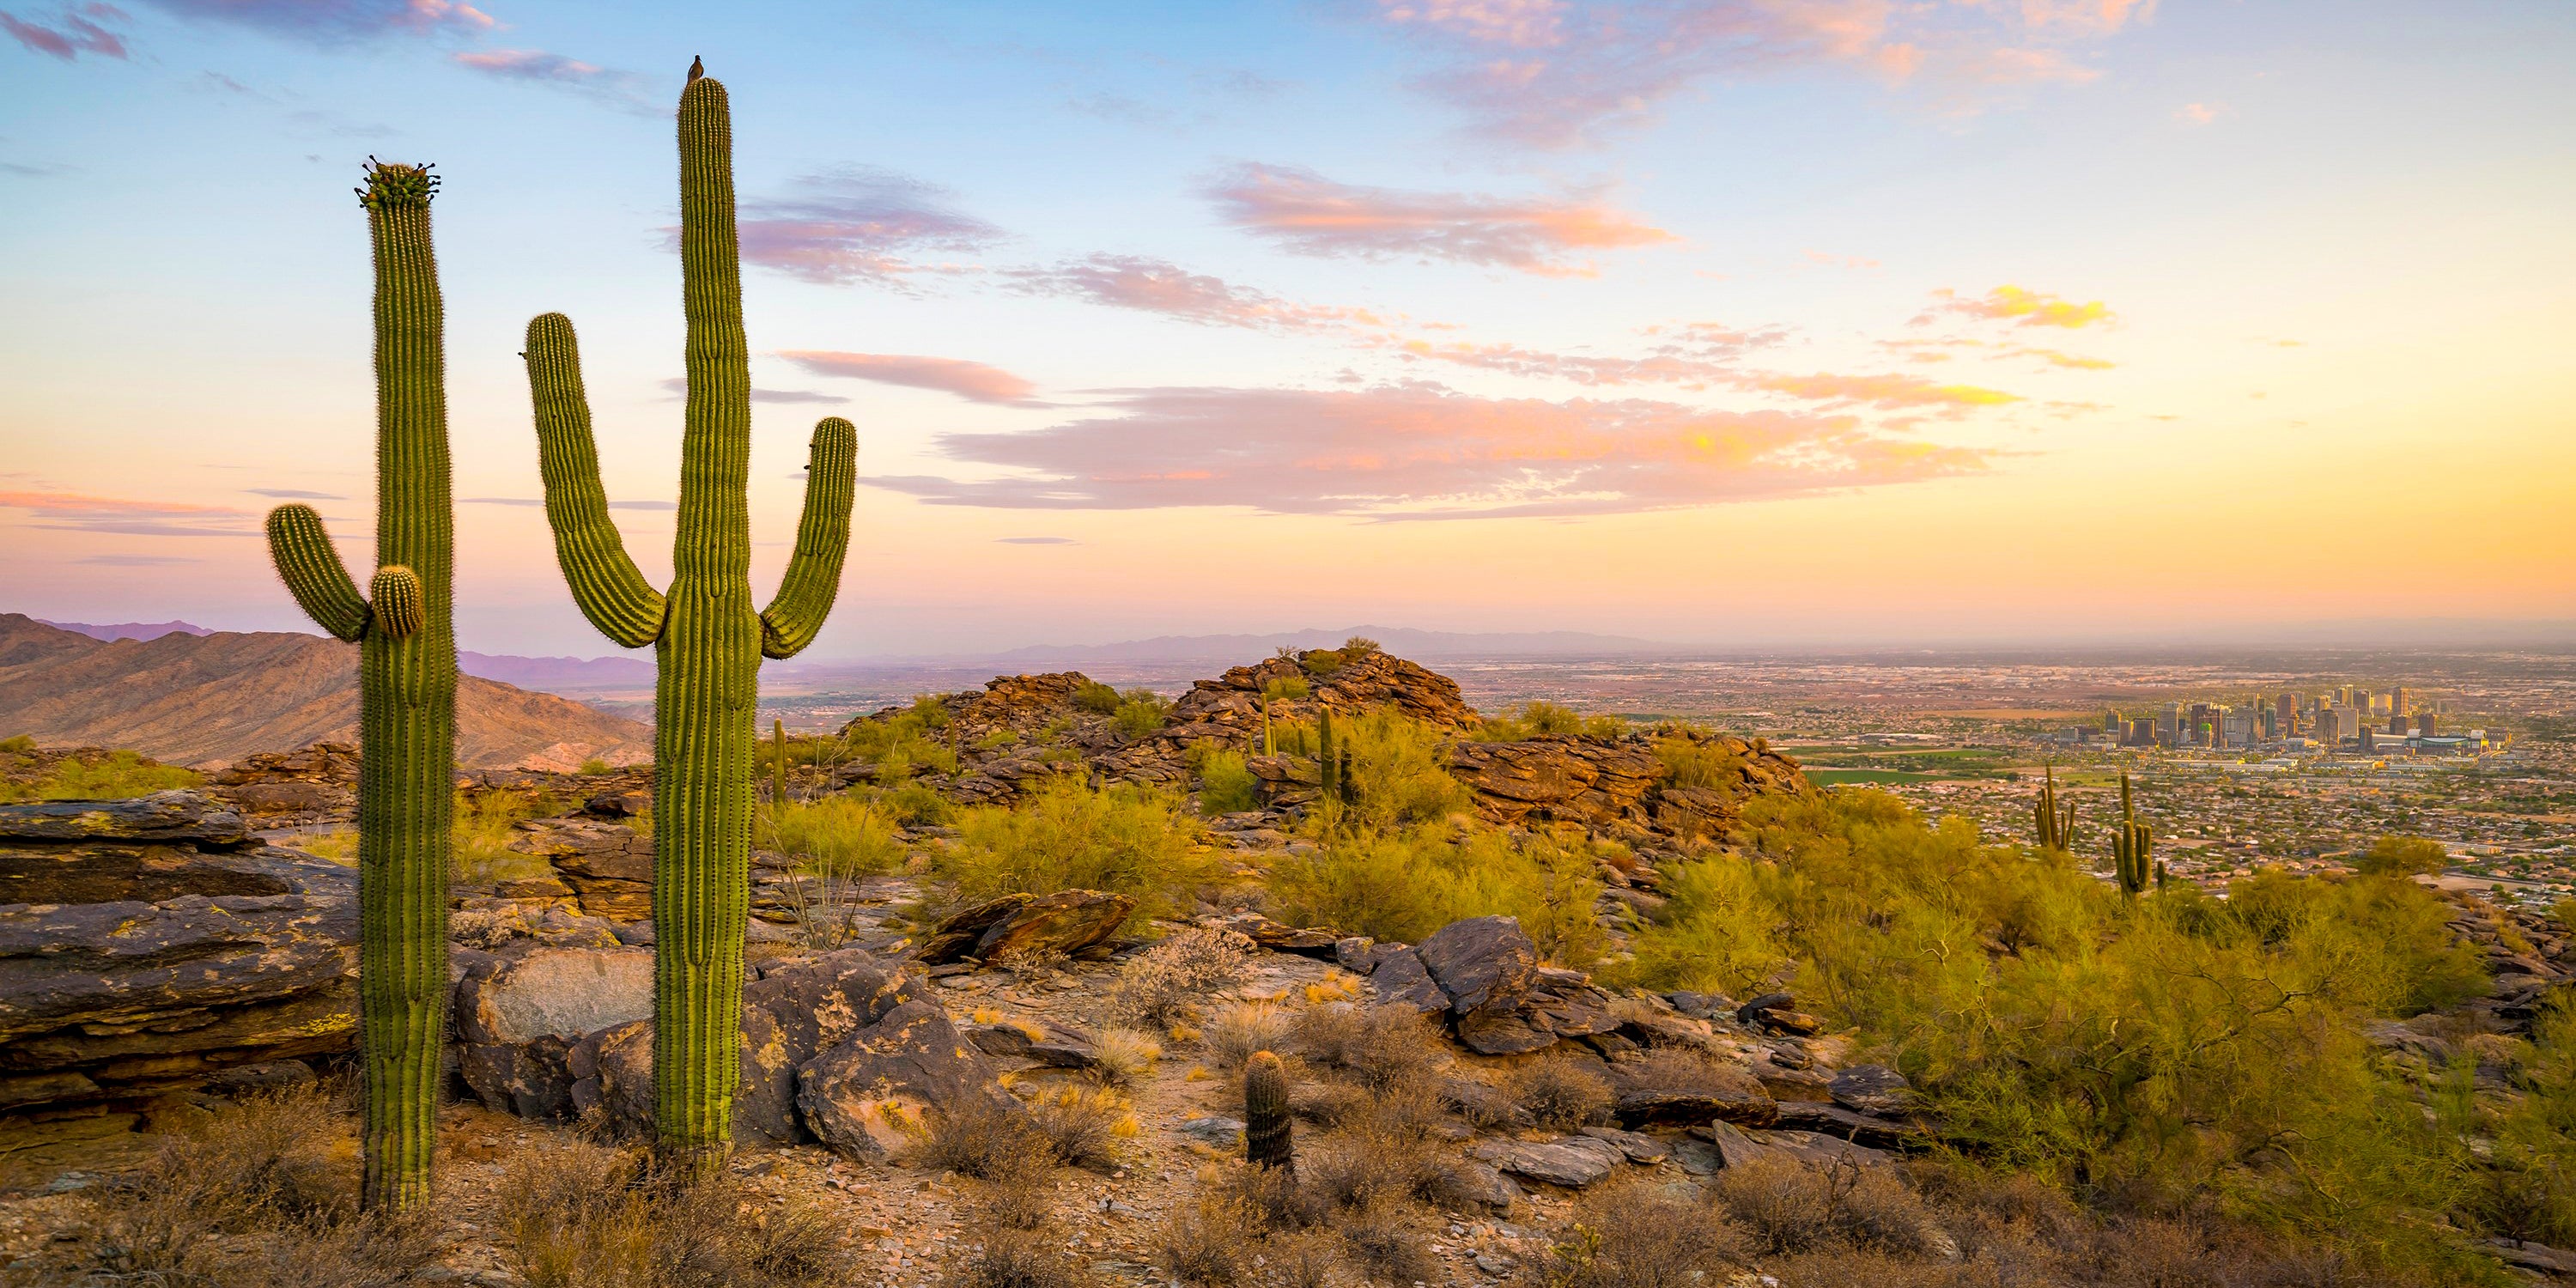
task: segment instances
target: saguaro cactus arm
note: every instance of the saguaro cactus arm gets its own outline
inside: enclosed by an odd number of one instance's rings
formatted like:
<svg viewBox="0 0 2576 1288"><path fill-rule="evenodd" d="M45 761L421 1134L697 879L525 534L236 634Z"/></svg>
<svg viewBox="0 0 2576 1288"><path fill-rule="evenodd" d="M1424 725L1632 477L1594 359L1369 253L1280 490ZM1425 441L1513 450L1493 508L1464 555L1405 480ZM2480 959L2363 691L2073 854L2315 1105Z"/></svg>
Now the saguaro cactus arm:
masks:
<svg viewBox="0 0 2576 1288"><path fill-rule="evenodd" d="M577 342L570 320L552 312L529 322L524 353L534 405L548 520L555 537L559 563L578 606L595 627L616 643L631 648L653 643L660 635L666 611L665 597L640 574L608 512L589 411L580 373Z"/></svg>
<svg viewBox="0 0 2576 1288"><path fill-rule="evenodd" d="M290 503L273 509L265 522L274 565L296 602L318 626L342 641L355 642L364 636L372 616L368 604L361 596L331 540L320 516L311 506Z"/></svg>
<svg viewBox="0 0 2576 1288"><path fill-rule="evenodd" d="M761 612L763 657L778 659L793 657L812 643L834 603L847 551L854 492L856 443L855 427L846 419L832 416L817 423L810 445L807 486L794 550L775 599Z"/></svg>

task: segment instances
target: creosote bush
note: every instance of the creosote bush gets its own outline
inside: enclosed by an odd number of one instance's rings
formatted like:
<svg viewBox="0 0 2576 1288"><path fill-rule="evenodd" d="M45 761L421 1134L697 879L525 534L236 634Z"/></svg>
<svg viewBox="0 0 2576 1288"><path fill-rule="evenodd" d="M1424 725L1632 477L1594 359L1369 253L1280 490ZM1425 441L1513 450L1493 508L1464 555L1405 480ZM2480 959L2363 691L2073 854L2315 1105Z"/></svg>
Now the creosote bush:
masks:
<svg viewBox="0 0 2576 1288"><path fill-rule="evenodd" d="M1258 806L1258 778L1251 772L1243 754L1216 748L1199 755L1197 768L1202 782L1198 796L1202 815L1214 816L1251 810Z"/></svg>
<svg viewBox="0 0 2576 1288"><path fill-rule="evenodd" d="M1599 959L1606 942L1594 909L1601 888L1589 842L1536 831L1515 835L1491 828L1458 829L1445 824L1386 831L1360 830L1327 835L1316 853L1280 858L1270 869L1267 893L1271 914L1289 924L1326 926L1383 940L1417 942L1453 920L1484 915L1513 915L1551 961L1581 969Z"/></svg>
<svg viewBox="0 0 2576 1288"><path fill-rule="evenodd" d="M1193 826L1164 794L1124 784L1096 790L1075 779L1057 778L1020 806L981 806L964 811L957 820L958 836L938 860L944 874L956 882L956 898L972 903L1016 891L1040 895L1077 887L1123 893L1137 900L1132 925L1167 913L1213 873L1209 861L1192 853Z"/></svg>
<svg viewBox="0 0 2576 1288"><path fill-rule="evenodd" d="M813 800L766 805L758 814L755 831L756 843L784 854L810 874L837 880L852 880L893 870L903 862L903 846L895 835L897 823L891 812L877 803L855 794L832 794Z"/></svg>
<svg viewBox="0 0 2576 1288"><path fill-rule="evenodd" d="M160 764L128 749L102 752L85 751L61 760L46 777L26 784L0 780L0 804L31 800L112 799L139 797L159 791L198 787L205 779L186 767ZM7 741L13 745L0 749L18 755L32 755L36 749L33 739L21 734Z"/></svg>

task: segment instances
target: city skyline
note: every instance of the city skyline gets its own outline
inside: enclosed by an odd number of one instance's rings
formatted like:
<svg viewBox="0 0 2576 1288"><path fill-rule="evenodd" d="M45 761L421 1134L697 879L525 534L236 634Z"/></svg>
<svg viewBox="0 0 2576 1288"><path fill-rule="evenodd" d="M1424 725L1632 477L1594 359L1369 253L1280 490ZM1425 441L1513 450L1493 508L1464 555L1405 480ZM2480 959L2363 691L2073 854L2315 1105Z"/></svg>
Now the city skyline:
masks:
<svg viewBox="0 0 2576 1288"><path fill-rule="evenodd" d="M2543 3L2202 6L2103 0L2009 4L1353 5L1106 11L1088 25L1034 6L867 18L780 4L721 42L667 7L161 1L132 7L8 4L0 162L9 460L0 472L0 608L60 619L300 629L259 545L257 516L276 499L307 498L364 541L371 465L365 244L350 187L366 154L439 163L459 510L459 630L469 648L607 655L564 594L539 511L518 329L557 307L581 324L621 519L648 577L663 574L678 423L669 107L692 54L734 89L755 384L754 579L774 579L801 486L790 475L815 415L858 422L865 479L844 603L817 656L911 655L1364 621L1463 631L1574 628L1682 643L2208 638L2336 621L2557 634L2576 612L2556 485L2576 466L2562 338L2576 310L2567 242L2576 15Z"/></svg>

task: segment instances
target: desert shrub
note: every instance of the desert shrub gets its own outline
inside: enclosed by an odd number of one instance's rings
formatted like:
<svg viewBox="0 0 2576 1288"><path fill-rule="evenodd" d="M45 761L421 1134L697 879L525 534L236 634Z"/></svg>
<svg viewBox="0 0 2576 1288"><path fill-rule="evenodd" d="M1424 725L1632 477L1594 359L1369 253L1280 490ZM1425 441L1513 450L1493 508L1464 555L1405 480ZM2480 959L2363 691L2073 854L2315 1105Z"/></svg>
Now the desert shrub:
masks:
<svg viewBox="0 0 2576 1288"><path fill-rule="evenodd" d="M949 1282L963 1288L1087 1288L1102 1281L1083 1256L1069 1251L1061 1233L1047 1229L1027 1229L989 1225L971 1227L965 1232L970 1245L960 1254Z"/></svg>
<svg viewBox="0 0 2576 1288"><path fill-rule="evenodd" d="M876 786L890 788L903 784L918 768L925 767L951 774L957 770L956 750L934 732L949 725L947 707L933 695L920 695L908 708L853 721L838 740L817 741L810 754L809 763L839 762L851 758L866 761L873 767Z"/></svg>
<svg viewBox="0 0 2576 1288"><path fill-rule="evenodd" d="M305 835L285 843L305 852L343 866L355 866L358 858L359 832L353 828L339 828L327 832Z"/></svg>
<svg viewBox="0 0 2576 1288"><path fill-rule="evenodd" d="M1606 942L1593 910L1600 888L1589 849L1544 833L1513 834L1479 826L1459 835L1444 827L1388 831L1359 830L1330 835L1314 853L1282 857L1271 868L1267 894L1273 916L1296 925L1323 925L1384 940L1417 942L1453 920L1484 915L1514 915L1549 960L1580 969L1598 958Z"/></svg>
<svg viewBox="0 0 2576 1288"><path fill-rule="evenodd" d="M1443 1061L1441 1037L1428 1020L1399 1006L1363 1007L1343 1004L1312 1007L1298 1014L1292 1026L1294 1048L1309 1064L1348 1073L1370 1091L1385 1093L1420 1084L1421 1080L1436 1073Z"/></svg>
<svg viewBox="0 0 2576 1288"><path fill-rule="evenodd" d="M1533 700L1500 715L1488 718L1471 733L1477 741L1490 742L1520 741L1548 735L1578 735L1599 738L1616 738L1627 732L1628 724L1614 715L1586 716L1562 705L1542 700Z"/></svg>
<svg viewBox="0 0 2576 1288"><path fill-rule="evenodd" d="M1050 1157L1051 1150L1041 1139L1028 1111L1017 1104L976 1095L935 1114L913 1150L912 1164L926 1170L948 1171L979 1180L994 1181L1022 1174L1033 1160Z"/></svg>
<svg viewBox="0 0 2576 1288"><path fill-rule="evenodd" d="M1124 1086L1145 1075L1162 1055L1162 1047L1150 1038L1131 1029L1114 1027L1101 1030L1092 1044L1095 1060L1094 1071L1099 1077L1113 1085Z"/></svg>
<svg viewBox="0 0 2576 1288"><path fill-rule="evenodd" d="M2355 863L2356 869L2366 875L2405 877L2439 872L2449 865L2448 851L2439 841L2421 837L2390 835L2380 837Z"/></svg>
<svg viewBox="0 0 2576 1288"><path fill-rule="evenodd" d="M1781 916L1762 892L1752 865L1741 857L1723 854L1667 866L1658 890L1667 902L1654 916L1641 923L1632 937L1632 959L1605 974L1614 982L1660 990L1689 989L1741 995L1779 970L1789 957L1775 935Z"/></svg>
<svg viewBox="0 0 2576 1288"><path fill-rule="evenodd" d="M727 1173L699 1176L660 1172L636 1155L587 1144L554 1142L544 1150L523 1152L506 1167L498 1190L512 1254L530 1288L819 1288L840 1283L851 1266L831 1219L812 1203L790 1197L783 1205L753 1195Z"/></svg>
<svg viewBox="0 0 2576 1288"><path fill-rule="evenodd" d="M1340 670L1346 662L1344 655L1338 651L1318 649L1306 651L1298 655L1299 666L1309 674L1319 678L1328 677Z"/></svg>
<svg viewBox="0 0 2576 1288"><path fill-rule="evenodd" d="M453 819L451 874L468 883L487 883L545 875L552 870L544 858L508 848L517 835L518 824L559 811L567 803L543 793L495 788L471 794L458 792Z"/></svg>
<svg viewBox="0 0 2576 1288"><path fill-rule="evenodd" d="M1379 641L1366 636L1354 635L1347 638L1341 646L1340 651L1346 663L1360 659L1372 654L1383 653L1383 648Z"/></svg>
<svg viewBox="0 0 2576 1288"><path fill-rule="evenodd" d="M1673 787L1715 790L1739 797L1743 787L1744 758L1727 747L1674 731L1659 737L1654 742L1655 754L1665 773L1665 784Z"/></svg>
<svg viewBox="0 0 2576 1288"><path fill-rule="evenodd" d="M845 880L886 872L900 865L904 856L891 812L874 802L853 794L833 794L810 801L767 806L760 813L757 841L795 860L816 875Z"/></svg>
<svg viewBox="0 0 2576 1288"><path fill-rule="evenodd" d="M1131 690L1124 694L1114 711L1113 722L1120 732L1130 738L1142 738L1160 728L1169 709L1169 703L1155 692L1141 688Z"/></svg>
<svg viewBox="0 0 2576 1288"><path fill-rule="evenodd" d="M1435 1091L1417 1087L1380 1096L1348 1113L1333 1129L1300 1145L1300 1174L1310 1198L1344 1212L1382 1203L1418 1201L1454 1207L1470 1191L1465 1166L1449 1136L1450 1122Z"/></svg>
<svg viewBox="0 0 2576 1288"><path fill-rule="evenodd" d="M589 757L582 762L577 772L586 776L605 776L615 771L604 759L597 757Z"/></svg>
<svg viewBox="0 0 2576 1288"><path fill-rule="evenodd" d="M1201 757L1199 768L1201 783L1199 798L1201 813L1212 816L1251 810L1258 805L1258 778L1251 772L1243 755L1231 751L1213 750Z"/></svg>
<svg viewBox="0 0 2576 1288"><path fill-rule="evenodd" d="M1445 735L1433 727L1408 719L1390 708L1375 707L1335 724L1336 746L1349 749L1353 820L1371 827L1387 827L1442 819L1471 807L1470 793L1446 771Z"/></svg>
<svg viewBox="0 0 2576 1288"><path fill-rule="evenodd" d="M1347 1258L1372 1282L1407 1284L1426 1282L1439 1277L1438 1264L1415 1227L1420 1219L1405 1201L1381 1199L1347 1211L1336 1218L1332 1228L1340 1238Z"/></svg>
<svg viewBox="0 0 2576 1288"><path fill-rule="evenodd" d="M1442 1102L1472 1126L1490 1130L1528 1125L1517 1102L1501 1088L1477 1078L1462 1076L1445 1079L1440 1083L1437 1094Z"/></svg>
<svg viewBox="0 0 2576 1288"><path fill-rule="evenodd" d="M147 795L159 791L202 786L203 776L183 767L159 764L132 751L119 749L100 754L84 752L61 760L44 778L25 784L0 782L0 803L24 800L121 799ZM9 741L25 745L8 748L22 755L35 751L33 740L21 735Z"/></svg>
<svg viewBox="0 0 2576 1288"><path fill-rule="evenodd" d="M1527 1266L1527 1279L1550 1288L1684 1288L1717 1283L1742 1260L1745 1239L1729 1221L1714 1219L1705 1205L1668 1186L1632 1179L1587 1191L1578 1201L1573 1218L1553 1245Z"/></svg>
<svg viewBox="0 0 2576 1288"><path fill-rule="evenodd" d="M18 734L0 740L0 752L15 755L30 755L39 748L33 736L26 734Z"/></svg>
<svg viewBox="0 0 2576 1288"><path fill-rule="evenodd" d="M1060 1087L1037 1095L1022 1112L1045 1158L1062 1165L1104 1170L1118 1162L1118 1141L1135 1136L1140 1128L1125 1097L1107 1087Z"/></svg>
<svg viewBox="0 0 2576 1288"><path fill-rule="evenodd" d="M1276 1006L1262 1002L1229 1003L1216 1011L1202 1030L1203 1050L1210 1061L1222 1068L1238 1068L1256 1052L1281 1048L1288 1033L1288 1019Z"/></svg>
<svg viewBox="0 0 2576 1288"><path fill-rule="evenodd" d="M1119 1022L1160 1025L1196 1011L1198 1003L1211 993L1231 987L1240 980L1255 945L1239 932L1212 928L1195 928L1174 933L1124 963L1106 998L1106 1012Z"/></svg>
<svg viewBox="0 0 2576 1288"><path fill-rule="evenodd" d="M957 841L945 850L941 862L961 901L978 901L1017 891L1041 894L1080 887L1126 894L1137 900L1132 925L1171 911L1177 899L1208 876L1209 864L1191 852L1192 828L1163 794L1125 784L1097 790L1070 778L1054 779L1022 807L982 806L959 815Z"/></svg>
<svg viewBox="0 0 2576 1288"><path fill-rule="evenodd" d="M1122 703L1121 696L1113 686L1095 681L1087 681L1075 689L1072 701L1079 709L1105 715L1115 713Z"/></svg>
<svg viewBox="0 0 2576 1288"><path fill-rule="evenodd" d="M1574 1057L1558 1056L1535 1059L1507 1073L1503 1090L1514 1100L1528 1120L1541 1127L1564 1132L1605 1121L1615 1099L1608 1081Z"/></svg>
<svg viewBox="0 0 2576 1288"><path fill-rule="evenodd" d="M1204 1187L1194 1201L1174 1203L1153 1236L1154 1260L1174 1282L1197 1288L1230 1288L1243 1280L1252 1248L1263 1233L1248 1208L1212 1187Z"/></svg>
<svg viewBox="0 0 2576 1288"><path fill-rule="evenodd" d="M906 827L949 824L959 812L954 802L933 788L920 783L904 783L889 787L870 790L866 798L887 814L892 821Z"/></svg>

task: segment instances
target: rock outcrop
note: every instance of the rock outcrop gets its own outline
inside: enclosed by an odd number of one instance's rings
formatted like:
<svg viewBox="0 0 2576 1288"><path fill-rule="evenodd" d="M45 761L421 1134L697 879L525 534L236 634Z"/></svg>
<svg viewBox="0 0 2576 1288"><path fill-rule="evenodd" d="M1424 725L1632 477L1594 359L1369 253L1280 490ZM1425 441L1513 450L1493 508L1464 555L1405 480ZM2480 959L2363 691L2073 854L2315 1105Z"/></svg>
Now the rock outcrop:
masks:
<svg viewBox="0 0 2576 1288"><path fill-rule="evenodd" d="M37 1146L65 1131L94 1132L129 1128L153 1099L203 1082L224 1070L349 1051L355 1041L356 875L352 870L251 842L242 818L194 792L166 792L133 800L0 806L0 1065L0 1151Z"/></svg>

